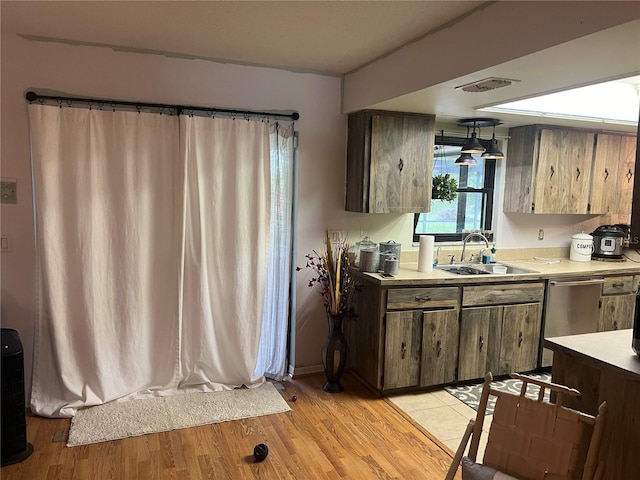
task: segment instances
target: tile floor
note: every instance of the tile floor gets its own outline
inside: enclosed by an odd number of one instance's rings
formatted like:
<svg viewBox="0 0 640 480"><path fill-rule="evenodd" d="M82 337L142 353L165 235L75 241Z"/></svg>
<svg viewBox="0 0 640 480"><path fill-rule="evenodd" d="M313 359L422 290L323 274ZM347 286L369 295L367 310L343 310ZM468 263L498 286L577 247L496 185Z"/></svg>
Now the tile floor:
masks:
<svg viewBox="0 0 640 480"><path fill-rule="evenodd" d="M419 392L400 395L390 396L389 399L454 452L458 446L470 419L475 418L477 412L443 389L429 392ZM488 414L483 425L483 431L487 433L482 435L478 453L478 459L482 459L492 416Z"/></svg>

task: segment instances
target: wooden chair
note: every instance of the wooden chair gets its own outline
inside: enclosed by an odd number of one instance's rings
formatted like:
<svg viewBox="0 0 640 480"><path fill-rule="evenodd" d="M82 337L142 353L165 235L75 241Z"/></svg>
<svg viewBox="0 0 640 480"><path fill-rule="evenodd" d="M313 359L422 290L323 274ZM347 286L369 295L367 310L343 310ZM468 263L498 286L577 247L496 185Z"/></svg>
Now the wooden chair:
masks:
<svg viewBox="0 0 640 480"><path fill-rule="evenodd" d="M607 406L605 401L601 404L596 417L562 406L563 395L580 396L580 392L562 385L546 382L519 374L511 374L512 378L520 379L523 383L520 395L499 391L491 388L492 374L488 373L485 378L476 420L471 420L456 452L445 480L453 480L462 460L463 466L463 478L492 478L497 470L496 478L515 478L521 480L594 480L603 479L604 465L598 461L599 451ZM476 459L489 395L497 397L482 464L476 463ZM529 383L540 386L537 401L524 397ZM545 402L544 396L547 389L551 390L551 397L556 403ZM467 457L462 457L471 438Z"/></svg>

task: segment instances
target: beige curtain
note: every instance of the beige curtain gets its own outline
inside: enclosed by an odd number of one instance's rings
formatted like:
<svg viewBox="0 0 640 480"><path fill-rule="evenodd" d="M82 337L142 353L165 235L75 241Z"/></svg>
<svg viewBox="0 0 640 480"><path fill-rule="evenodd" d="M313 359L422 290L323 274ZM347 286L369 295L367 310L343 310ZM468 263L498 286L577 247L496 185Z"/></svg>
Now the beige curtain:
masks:
<svg viewBox="0 0 640 480"><path fill-rule="evenodd" d="M77 408L118 400L193 391L209 391L257 383L252 376L257 358L263 306L269 215L269 136L267 123L117 111L37 105L29 105L36 217L37 273L36 325L31 406L35 413L47 416L72 416Z"/></svg>
<svg viewBox="0 0 640 480"><path fill-rule="evenodd" d="M185 214L184 279L181 310L182 322L182 344L181 381L183 385L209 384L223 389L227 385L250 384L257 359L261 328L266 276L270 213L270 174L269 127L267 122L182 116L179 123L183 134L182 156L187 159L187 197Z"/></svg>

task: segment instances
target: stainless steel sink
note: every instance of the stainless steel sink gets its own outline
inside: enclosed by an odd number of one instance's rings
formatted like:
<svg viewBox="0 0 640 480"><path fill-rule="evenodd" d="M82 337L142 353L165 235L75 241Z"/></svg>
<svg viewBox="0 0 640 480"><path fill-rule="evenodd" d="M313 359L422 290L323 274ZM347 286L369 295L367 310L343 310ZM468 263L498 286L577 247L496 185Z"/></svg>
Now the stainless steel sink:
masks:
<svg viewBox="0 0 640 480"><path fill-rule="evenodd" d="M537 271L513 266L511 265L501 263L489 264L477 264L454 264L438 265L436 269L452 274L469 276L474 275L489 275L514 274L539 273ZM495 266L506 268L506 272L502 273L493 272Z"/></svg>
<svg viewBox="0 0 640 480"><path fill-rule="evenodd" d="M493 273L487 270L479 269L466 265L437 265L436 269L450 273L460 275L484 275L491 274Z"/></svg>

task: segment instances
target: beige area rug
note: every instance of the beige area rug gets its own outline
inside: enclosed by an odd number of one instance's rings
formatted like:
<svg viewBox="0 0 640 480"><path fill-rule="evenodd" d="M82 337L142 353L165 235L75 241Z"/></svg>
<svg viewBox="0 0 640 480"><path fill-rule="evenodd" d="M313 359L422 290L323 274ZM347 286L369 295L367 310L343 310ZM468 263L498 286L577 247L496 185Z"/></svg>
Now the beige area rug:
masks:
<svg viewBox="0 0 640 480"><path fill-rule="evenodd" d="M291 410L272 383L267 382L257 388L247 388L208 393L194 393L121 402L113 402L89 408L78 410L72 420L67 445L69 447L101 442L221 422L286 412Z"/></svg>

